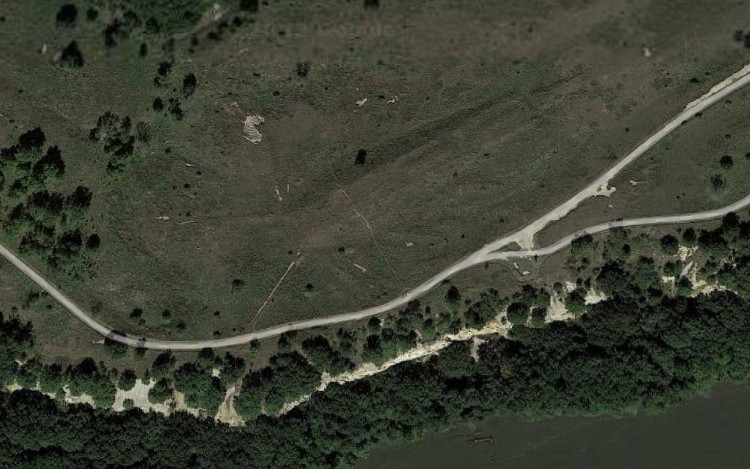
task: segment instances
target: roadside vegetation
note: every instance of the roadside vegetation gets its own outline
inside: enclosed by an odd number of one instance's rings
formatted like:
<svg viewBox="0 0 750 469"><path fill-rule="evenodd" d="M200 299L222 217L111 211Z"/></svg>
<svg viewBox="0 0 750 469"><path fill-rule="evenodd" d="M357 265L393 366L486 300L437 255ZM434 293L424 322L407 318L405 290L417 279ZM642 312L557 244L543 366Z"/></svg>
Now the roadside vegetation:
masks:
<svg viewBox="0 0 750 469"><path fill-rule="evenodd" d="M343 2L120 0L29 1L10 3L1 10L0 51L8 64L0 73L3 82L0 148L14 146L19 135L41 126L50 146L59 149L65 173L50 167L44 189L67 197L80 185L92 193L85 226L56 227L54 245L44 230L28 238L29 250L59 245L55 257L46 252L25 257L103 322L134 335L177 340L228 336L250 331L249 323L299 251L299 259L252 325L259 328L380 304L445 267L447 260L466 253L515 228L623 154L684 105L739 68L750 55L734 30L747 30L739 3L718 8L704 0L684 7L685 16L675 24L673 12L650 0L629 2L615 19L600 1L447 3L438 10L425 1ZM748 169L740 130L731 130L700 175L711 196L731 196ZM264 118L261 143L246 141L242 125L248 115ZM386 334L368 347L375 357L413 338ZM721 129L731 119L706 115L702 120ZM6 192L18 178L4 169ZM557 26L572 17L576 22L563 32ZM741 99L716 108L741 108ZM48 272L48 257L63 267ZM4 236L3 241L16 248L20 240Z"/></svg>
<svg viewBox="0 0 750 469"><path fill-rule="evenodd" d="M579 277L574 288L524 286L510 297L499 299L498 291L487 291L479 301L463 300L454 286L446 287L442 319L431 326L427 310L415 302L398 314L369 321L351 336L339 330L340 342L316 336L300 341L296 335L279 338L277 354L263 367L246 371L245 359L204 349L195 361L177 366L171 353L159 354L147 376L157 382L148 398L154 402L166 402L179 390L191 406L210 410L195 417L180 413L167 417L134 409L115 414L107 409L118 386L132 387L136 378L131 371L115 372L89 359L66 369L34 360L32 326L10 316L1 321L0 381L54 393L64 387L72 394L85 393L92 396L98 407L65 404L28 389L0 395L0 409L4 423L0 441L9 450L0 455L4 468L24 467L22 461L42 464L52 453L62 467L129 466L146 462L157 467L215 467L220 460L225 467L340 467L365 456L369 447L388 441L417 438L427 432L494 415L609 415L664 409L705 391L718 381L745 383L750 379L750 347L745 339L750 332L750 293L742 285L750 239L750 222L730 213L718 224L698 229L684 228L656 237L619 230L569 249L568 270ZM406 350L429 335L438 323L450 325L439 334L495 319L503 309L512 325L508 337L487 334L473 355L469 342L457 341L426 360L403 363L355 381L329 385L324 392L315 392L322 372L347 372L366 357L380 360L392 356L390 350ZM212 423L211 417L221 402L227 387L243 381L234 404L247 426L234 428ZM665 272L685 279L686 263L698 263L703 278L719 282L720 287L698 293L689 282L681 291L661 278ZM573 319L551 322L534 319L554 295L567 291L567 304L576 305ZM581 304L580 297L593 288L605 294L598 302ZM310 398L277 417L283 406L309 393ZM376 341L392 344L371 356ZM697 248L688 261L680 256L682 249Z"/></svg>

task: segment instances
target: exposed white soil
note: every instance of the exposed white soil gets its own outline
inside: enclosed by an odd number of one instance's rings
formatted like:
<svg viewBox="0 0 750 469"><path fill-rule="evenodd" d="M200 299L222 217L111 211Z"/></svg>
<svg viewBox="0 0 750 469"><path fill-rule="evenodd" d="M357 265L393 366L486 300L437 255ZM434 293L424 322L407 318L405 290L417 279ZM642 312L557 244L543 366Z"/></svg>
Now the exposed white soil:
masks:
<svg viewBox="0 0 750 469"><path fill-rule="evenodd" d="M670 296L674 296L676 291L676 277L672 276L661 276L662 283L669 289Z"/></svg>
<svg viewBox="0 0 750 469"><path fill-rule="evenodd" d="M597 291L593 286L587 293L585 297L585 305L590 305L598 303L607 299L607 295L602 292Z"/></svg>
<svg viewBox="0 0 750 469"><path fill-rule="evenodd" d="M689 103L684 109L688 109L696 105L705 100L709 97L719 92L735 82L746 75L750 74L750 63L723 81L716 85L711 88L707 93L703 95L695 101Z"/></svg>
<svg viewBox="0 0 750 469"><path fill-rule="evenodd" d="M16 382L13 383L6 386L6 390L8 393L12 393L18 390L20 390L24 388L21 386Z"/></svg>
<svg viewBox="0 0 750 469"><path fill-rule="evenodd" d="M486 325L481 329L464 329L455 334L447 334L444 338L428 344L419 344L415 347L380 365L372 363L364 363L352 371L333 376L323 372L320 385L315 392L323 392L329 384L335 383L342 384L362 379L382 372L396 365L404 362L426 358L449 346L453 342L472 340L476 337L495 334L506 336L511 326L504 320L505 310L497 318ZM312 395L306 395L292 402L285 404L278 415L282 415L299 405L307 401ZM478 360L478 355L474 358Z"/></svg>
<svg viewBox="0 0 750 469"><path fill-rule="evenodd" d="M524 250L533 250L535 242L535 237L538 231L532 231L524 231L520 233L516 241L520 248Z"/></svg>
<svg viewBox="0 0 750 469"><path fill-rule="evenodd" d="M235 397L241 388L241 381L229 387L226 392L224 400L219 408L218 412L214 418L218 421L231 426L239 426L244 424L244 421L234 408L233 402Z"/></svg>
<svg viewBox="0 0 750 469"><path fill-rule="evenodd" d="M554 293L550 297L550 305L548 306L547 315L545 319L547 323L558 321L564 321L574 319L574 315L566 309L565 302L563 298ZM573 284L573 288L575 288L575 284Z"/></svg>
<svg viewBox="0 0 750 469"><path fill-rule="evenodd" d="M137 379L133 388L127 391L119 389L117 391L112 409L117 412L125 411L124 402L130 399L133 403L133 407L141 409L145 412L152 411L161 413L167 415L171 412L170 405L163 403L159 403L155 404L150 402L148 398L149 392L155 383L153 380L146 384L141 379Z"/></svg>
<svg viewBox="0 0 750 469"><path fill-rule="evenodd" d="M724 291L729 290L726 286L715 283L708 283L707 281L698 278L698 265L691 261L685 267L681 273L681 275L686 277L691 281L693 291L691 295L693 297L703 294L708 294L714 291Z"/></svg>
<svg viewBox="0 0 750 469"><path fill-rule="evenodd" d="M682 262L684 262L690 257L694 255L697 251L697 247L689 248L685 246L680 246L678 249L678 253L677 255Z"/></svg>
<svg viewBox="0 0 750 469"><path fill-rule="evenodd" d="M185 396L182 392L175 390L173 396L172 404L174 411L181 411L186 412L195 416L199 416L201 413L200 409L190 407L186 404L185 400Z"/></svg>
<svg viewBox="0 0 750 469"><path fill-rule="evenodd" d="M609 182L604 182L593 195L595 197L601 196L605 197L609 197L616 191L616 187L609 186Z"/></svg>
<svg viewBox="0 0 750 469"><path fill-rule="evenodd" d="M476 336L473 337L471 346L470 350L470 354L472 358L473 358L475 362L479 362L480 358L479 353L479 349L480 345L486 342L486 340Z"/></svg>
<svg viewBox="0 0 750 469"><path fill-rule="evenodd" d="M252 143L256 144L261 142L262 138L262 134L259 132L258 127L264 123L264 117L257 115L248 115L243 122L244 126L243 130L244 134L244 138Z"/></svg>
<svg viewBox="0 0 750 469"><path fill-rule="evenodd" d="M64 399L66 403L71 404L86 404L92 407L96 407L94 399L89 395L84 393L80 395L76 396L72 395L66 385L63 388L65 395Z"/></svg>

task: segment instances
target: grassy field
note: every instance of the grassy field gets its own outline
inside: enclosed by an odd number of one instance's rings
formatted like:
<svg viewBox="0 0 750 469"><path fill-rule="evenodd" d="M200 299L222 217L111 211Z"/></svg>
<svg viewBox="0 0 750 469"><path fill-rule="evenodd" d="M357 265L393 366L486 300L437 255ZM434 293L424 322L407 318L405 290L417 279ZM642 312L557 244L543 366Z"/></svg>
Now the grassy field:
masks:
<svg viewBox="0 0 750 469"><path fill-rule="evenodd" d="M86 275L76 277L48 268L40 257L27 259L105 324L130 333L169 339L220 337L294 320L355 310L391 299L469 252L535 218L572 194L715 82L739 69L750 55L732 36L749 12L748 6L701 1L535 1L529 2L383 1L378 9L366 10L361 2L330 0L315 2L270 1L233 26L237 2L222 2L195 24L172 31L173 46L163 49L167 34L118 37L116 46L105 47L102 32L112 14L102 8L96 20L87 20L88 3L80 2L75 27L56 26L55 15L63 2L11 1L0 6L0 133L0 148L13 144L21 133L41 125L49 142L59 145L68 170L55 185L64 193L83 183L94 192L86 226L102 238ZM149 141L138 141L119 173L106 170L114 157L88 135L106 111L148 125ZM735 143L735 167L725 175L727 198L740 184L745 165L739 126L730 139L705 142L712 154L698 172L676 162L651 167L655 187L677 167L703 185L723 152L710 145ZM706 112L706 134L734 124L744 100L739 94L731 105ZM54 56L75 39L86 63L80 68L60 65ZM243 121L246 115L263 115L262 141L256 145L243 138ZM81 328L76 324L43 322L40 334ZM260 315L258 310L294 259L296 263ZM195 92L188 97L182 82L192 72L198 80ZM669 152L688 152L696 147L677 138ZM703 200L698 191L691 192L675 210ZM183 117L168 111L170 99L179 99ZM4 231L2 239L15 249L19 239ZM641 199L631 198L617 204L632 209ZM160 76L158 63L170 61L171 70ZM166 104L162 112L152 109L157 96ZM354 164L358 150L365 150L364 164ZM615 198L627 192L620 181Z"/></svg>
<svg viewBox="0 0 750 469"><path fill-rule="evenodd" d="M687 123L619 174L609 185L617 189L611 196L590 199L568 217L552 224L538 236L539 245L546 245L567 234L597 223L622 218L690 213L726 206L746 196L750 190L750 135L745 120L750 108L750 90L741 90L723 103L706 111L702 116Z"/></svg>

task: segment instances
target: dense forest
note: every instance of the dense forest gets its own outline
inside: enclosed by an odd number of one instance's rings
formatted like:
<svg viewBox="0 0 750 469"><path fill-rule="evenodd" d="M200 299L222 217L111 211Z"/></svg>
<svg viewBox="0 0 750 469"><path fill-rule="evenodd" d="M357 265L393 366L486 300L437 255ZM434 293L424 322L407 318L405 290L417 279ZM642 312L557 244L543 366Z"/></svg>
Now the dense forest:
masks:
<svg viewBox="0 0 750 469"><path fill-rule="evenodd" d="M650 243L644 238L632 238L620 231L599 245L592 241L587 249L578 246L571 255L571 268L592 274L590 279L610 297L585 309L576 320L545 324L531 320L513 327L509 337L489 336L474 360L467 342L456 342L425 362L404 363L379 374L343 385L330 385L327 390L278 418L260 414L257 408L245 409L247 426L233 428L180 413L170 417L133 410L118 414L81 405L64 406L38 392L24 391L0 395L0 465L9 468L37 467L260 468L340 467L352 464L375 445L388 441L419 438L424 433L495 415L531 415L539 417L568 414L585 415L632 413L644 409L658 409L681 402L721 381L746 383L750 377L750 305L742 289L737 293L727 290L693 296L667 290L659 279L661 271L675 268L634 252ZM681 242L703 246L710 254L705 264L721 279L744 275L747 262L721 263L715 255L741 258L746 239L750 239L750 225L730 214L716 230L684 230ZM296 351L278 354L267 372L253 372L245 378L257 389L283 396L287 388L279 385L290 367L304 367L308 372L295 376L300 380L312 380L313 370ZM15 359L28 351L33 339L30 325L9 318L0 327L3 363L0 370L6 377L17 368ZM346 370L350 365L318 340L303 345L317 363L332 362ZM513 303L523 303L533 310L540 304L540 292L527 288L510 298ZM199 370L210 365L199 363L174 371L174 379L189 382ZM654 248L672 252L672 239L651 242ZM518 314L529 309L514 307ZM209 364L215 357L203 356ZM206 387L196 386L197 395Z"/></svg>

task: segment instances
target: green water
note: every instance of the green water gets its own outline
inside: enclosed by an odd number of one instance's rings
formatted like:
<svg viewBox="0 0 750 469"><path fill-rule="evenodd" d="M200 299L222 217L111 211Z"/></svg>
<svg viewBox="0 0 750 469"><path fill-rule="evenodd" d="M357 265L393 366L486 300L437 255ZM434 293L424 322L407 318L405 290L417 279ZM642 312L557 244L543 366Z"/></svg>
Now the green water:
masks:
<svg viewBox="0 0 750 469"><path fill-rule="evenodd" d="M721 385L715 388L709 397L697 397L684 405L672 408L661 414L618 418L559 418L533 422L506 418L489 420L481 424L431 436L417 443L385 447L372 452L371 457L358 465L357 469L420 469L577 468L636 468L640 469L685 468L750 468L750 388Z"/></svg>

